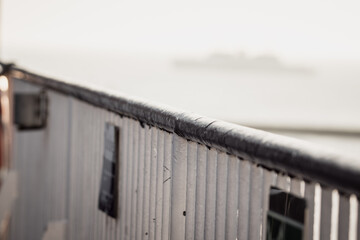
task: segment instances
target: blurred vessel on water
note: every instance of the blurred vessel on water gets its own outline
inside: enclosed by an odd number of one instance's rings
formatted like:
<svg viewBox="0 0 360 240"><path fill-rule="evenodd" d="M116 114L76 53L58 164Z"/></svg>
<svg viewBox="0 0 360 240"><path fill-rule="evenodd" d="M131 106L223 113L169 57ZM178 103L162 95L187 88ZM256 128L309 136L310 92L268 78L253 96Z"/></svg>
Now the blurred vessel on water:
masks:
<svg viewBox="0 0 360 240"><path fill-rule="evenodd" d="M248 57L243 51L238 54L215 53L204 59L194 60L196 59L178 59L174 61L175 66L179 67L200 68L225 69L256 71L276 72L308 74L314 73L313 69L307 67L299 66L292 66L283 64L278 58L272 55L261 55L254 57Z"/></svg>

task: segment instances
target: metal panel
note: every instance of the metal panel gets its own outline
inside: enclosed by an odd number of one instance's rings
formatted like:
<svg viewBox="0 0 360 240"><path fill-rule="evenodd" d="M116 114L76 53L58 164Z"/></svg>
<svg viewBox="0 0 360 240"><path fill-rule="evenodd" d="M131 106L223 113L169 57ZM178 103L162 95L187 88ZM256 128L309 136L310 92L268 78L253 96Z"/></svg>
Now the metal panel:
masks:
<svg viewBox="0 0 360 240"><path fill-rule="evenodd" d="M66 225L66 221L64 220L59 220L50 222L49 223L46 228L46 230L42 238L42 240L65 240Z"/></svg>
<svg viewBox="0 0 360 240"><path fill-rule="evenodd" d="M349 240L355 240L360 238L360 226L359 216L360 211L358 199L356 196L357 195L352 194L350 197L350 211L349 230Z"/></svg>
<svg viewBox="0 0 360 240"><path fill-rule="evenodd" d="M289 176L280 174L277 177L277 179L276 186L281 189L287 192L290 192L291 184L291 180Z"/></svg>
<svg viewBox="0 0 360 240"><path fill-rule="evenodd" d="M131 218L126 220L130 222L131 231L130 229L130 239L135 239L136 226L137 208L138 183L138 176L139 148L139 144L140 130L139 130L141 127L139 123L135 121L133 121L133 132L134 136L133 139L133 143L130 145L133 145L133 157L130 161L134 163L133 164L132 172L128 172L131 174L131 184L132 188L131 201Z"/></svg>
<svg viewBox="0 0 360 240"><path fill-rule="evenodd" d="M197 152L197 167L196 172L197 170L196 181L196 192L195 215L195 239L205 239L204 233L205 225L205 218L206 196L206 179L207 173L206 175L207 163L207 156L208 152L206 147L202 145L198 145Z"/></svg>
<svg viewBox="0 0 360 240"><path fill-rule="evenodd" d="M138 175L137 197L136 208L137 208L136 219L136 224L133 226L136 226L135 238L133 239L142 239L142 216L143 212L144 192L144 173L145 155L145 151L146 133L147 129L145 127L141 127L139 135L139 154L138 167L138 171L137 175ZM120 199L120 204L124 201L124 197ZM123 172L122 170L121 174L125 174L124 170ZM125 219L121 219L120 221L125 221ZM125 188L125 182L123 186L123 188Z"/></svg>
<svg viewBox="0 0 360 240"><path fill-rule="evenodd" d="M111 218L109 219L110 221L110 239L115 240L116 238L117 221L116 219ZM116 123L116 119L119 117L112 112L107 112L110 114L108 122L110 122L114 124ZM139 125L137 121L134 123ZM117 180L119 180L118 177L117 175ZM118 173L117 174L118 176ZM117 200L118 202L118 199Z"/></svg>
<svg viewBox="0 0 360 240"><path fill-rule="evenodd" d="M46 192L48 204L46 222L53 220L60 220L66 218L66 202L68 162L68 154L69 148L68 141L71 127L70 126L71 122L69 120L71 117L70 113L71 109L70 104L70 99L56 93L49 92L48 95L50 101L48 106L53 110L48 112L48 120L46 137L47 145L46 157L45 158L47 171L44 173L46 177L47 187ZM56 171L52 171L52 169L56 169Z"/></svg>
<svg viewBox="0 0 360 240"><path fill-rule="evenodd" d="M72 149L71 153L69 203L68 207L69 219L69 224L68 239L115 238L116 221L102 213L97 208L98 203L97 198L99 192L101 171L102 167L102 159L104 152L104 128L106 122L111 122L116 125L120 125L117 121L118 117L108 112L85 104L74 100L72 105L73 109L73 114Z"/></svg>
<svg viewBox="0 0 360 240"><path fill-rule="evenodd" d="M237 237L238 214L238 194L239 186L238 188L239 177L238 172L239 174L239 159L233 156L229 156L228 162L227 183L227 187L226 220L225 239L236 239Z"/></svg>
<svg viewBox="0 0 360 240"><path fill-rule="evenodd" d="M302 181L298 179L294 178L290 178L291 183L290 184L290 192L295 195L302 198L304 197L304 184L306 184Z"/></svg>
<svg viewBox="0 0 360 240"><path fill-rule="evenodd" d="M159 130L158 135L158 140L157 147L158 145L157 156L157 160L156 181L156 190L155 209L155 239L161 239L162 229L162 220L163 192L163 181L164 149L164 132Z"/></svg>
<svg viewBox="0 0 360 240"><path fill-rule="evenodd" d="M239 157L248 156L262 166L285 173L291 176L300 176L305 179L320 183L326 186L348 194L360 195L360 166L357 159L349 158L345 155L339 155L304 142L271 134L265 132L195 115L155 105L136 99L85 87L55 80L34 74L12 65L8 65L6 74L10 77L38 85L60 92L67 96L71 96L88 104L130 117L139 121L143 124L149 124L159 129L163 129L167 131L218 150L227 152ZM0 62L1 67L6 65Z"/></svg>
<svg viewBox="0 0 360 240"><path fill-rule="evenodd" d="M216 209L216 184L217 164L218 152L214 149L209 149L208 152L207 164L206 175L206 189L205 212L205 239L209 240L211 239L215 239L215 231Z"/></svg>
<svg viewBox="0 0 360 240"><path fill-rule="evenodd" d="M104 114L106 114L102 111L96 111L97 109L95 108L92 115L93 115L94 120L95 120L93 124L94 134L94 142L95 146L93 146L94 151L96 156L102 156L102 151L101 153L103 141L102 143L101 141L101 137L97 137L102 135L103 134L102 129L102 124L104 124ZM104 226L105 216L107 216L101 212L102 211L94 210L96 225L95 223L96 229L95 239L104 239L104 233L105 235ZM95 167L94 186L93 186L95 194L98 194L100 187L100 179L102 168L102 161L99 160L94 163ZM121 143L121 129L120 134L119 138ZM121 167L121 162L120 164L120 169ZM69 209L71 210L69 211L75 211L73 210ZM120 153L121 155L121 150Z"/></svg>
<svg viewBox="0 0 360 240"><path fill-rule="evenodd" d="M332 204L330 211L331 211L331 215L330 238L332 240L337 240L338 238L339 228L339 194L337 190L333 190L332 193ZM347 238L342 238L345 239L349 239Z"/></svg>
<svg viewBox="0 0 360 240"><path fill-rule="evenodd" d="M263 169L253 164L251 167L250 194L250 199L249 210L250 208L249 217L249 239L255 240L260 239L261 230L262 222L262 201L263 195L262 197L263 191Z"/></svg>
<svg viewBox="0 0 360 240"><path fill-rule="evenodd" d="M34 132L15 132L14 168L19 172L19 199L13 220L12 239L39 239L48 221L63 219L68 219L67 239L240 239L265 239L269 191L272 185L306 199L307 203L305 226L305 239L352 239L359 237L358 228L358 201L354 194L349 200L348 195L341 196L338 202L332 188L321 188L319 184L298 179L263 168L247 160L240 160L237 156L226 153L215 147L208 147L203 144L190 141L183 137L117 114L69 97L49 91L49 120L46 129ZM97 209L104 146L104 129L106 121L120 127L119 156L119 178L118 219L114 220ZM40 89L24 83L16 83L15 89L26 91L37 91Z"/></svg>
<svg viewBox="0 0 360 240"><path fill-rule="evenodd" d="M158 146L158 136L159 130L155 128L151 128L152 134L152 138L151 143L152 141L151 156L150 178L150 193L149 202L150 200L149 207L149 238L151 240L153 240L155 236L156 218L156 213L155 209L156 203L156 188L157 172L157 168L158 152L157 154Z"/></svg>
<svg viewBox="0 0 360 240"><path fill-rule="evenodd" d="M331 219L332 199L332 189L326 189L322 188L321 193L321 203L320 232L320 239L330 239L331 227Z"/></svg>
<svg viewBox="0 0 360 240"><path fill-rule="evenodd" d="M44 173L46 169L43 163L47 152L38 150L44 148L45 138L45 131L18 132L18 131L14 129L14 146L15 146L13 154L14 158L12 162L13 166L12 167L19 173L19 193L18 200L15 206L11 230L11 238L14 239L40 239L42 235L42 229L44 225L43 212L44 208L40 208L40 205L44 206L42 201L45 182L41 179L45 176L39 173ZM35 92L39 91L39 88L20 82L14 82L14 91L29 92ZM29 219L37 219L37 221L29 221ZM17 149L21 149L21 151L17 151ZM29 235L25 233L29 231Z"/></svg>
<svg viewBox="0 0 360 240"><path fill-rule="evenodd" d="M184 139L174 134L173 148L172 153L172 187L171 216L171 226L170 239L185 239L185 218L184 213L186 210L186 195L187 157L187 141Z"/></svg>
<svg viewBox="0 0 360 240"><path fill-rule="evenodd" d="M219 154L218 152L217 171L216 196L216 212L215 219L216 223L215 230L215 239L225 239L226 221L226 209L227 187L227 181L228 161L228 157L226 153L220 152Z"/></svg>
<svg viewBox="0 0 360 240"><path fill-rule="evenodd" d="M81 170L83 165L82 161L83 157L78 155L83 153L82 148L79 152L79 148L81 148L81 144L84 140L81 134L86 130L82 129L84 128L83 121L79 121L83 114L81 106L78 102L74 102L73 107L74 114L72 114L73 118L73 135L71 139L73 147L73 153L72 157L70 161L71 165L70 168L72 171L70 177L71 181L70 188L70 196L69 219L70 239L75 239L79 236L75 235L78 233L82 233L81 226L80 224L82 223L81 206L82 199L79 198L82 196L82 180L83 174L81 174Z"/></svg>
<svg viewBox="0 0 360 240"><path fill-rule="evenodd" d="M350 206L349 197L347 196L340 196L339 208L338 221L338 239L349 239L349 229L350 211Z"/></svg>
<svg viewBox="0 0 360 240"><path fill-rule="evenodd" d="M197 160L197 144L192 142L188 142L187 151L188 151L187 160L187 182L186 205L186 210L185 214L186 218L186 225L185 232L186 230L185 239L191 240L195 238L195 224L196 202L196 182Z"/></svg>
<svg viewBox="0 0 360 240"><path fill-rule="evenodd" d="M89 193L93 206L97 206L97 200L96 198L99 193L100 189L100 179L102 168L102 161L99 159L98 161L96 160L91 164L89 172L91 176L91 188L89 189ZM95 146L93 146L94 151L96 156L100 156L99 150L101 143L99 137L101 133L102 135L100 126L102 122L100 122L99 114L96 109L92 109L91 116L91 125L94 130L89 133L89 138L93 139ZM91 226L89 230L90 239L98 239L99 235L99 214L103 214L95 208L89 209L90 215Z"/></svg>
<svg viewBox="0 0 360 240"><path fill-rule="evenodd" d="M239 195L238 200L239 198L238 205L239 203L238 210L238 231L237 235L239 240L244 240L248 239L249 219L250 215L249 217L250 211L249 213L250 199L250 179L251 165L249 162L245 161L240 161L239 176Z"/></svg>
<svg viewBox="0 0 360 240"><path fill-rule="evenodd" d="M90 238L88 228L89 227L88 220L88 210L92 208L89 202L88 189L93 186L89 186L88 180L89 178L88 170L89 162L91 162L97 158L101 159L104 157L98 153L96 154L91 146L94 146L92 141L95 139L90 138L89 135L92 128L90 121L91 113L90 106L85 105L81 104L81 131L81 138L77 140L81 143L78 149L81 153L81 156L79 160L80 165L78 169L77 173L80 177L81 186L80 191L75 194L79 194L79 202L76 204L79 209L79 226L77 238L81 239L85 239ZM101 139L101 150L103 149L104 139L104 131L101 132L103 133L97 137ZM102 126L98 126L102 128L103 130ZM98 206L93 206L94 207Z"/></svg>
<svg viewBox="0 0 360 240"><path fill-rule="evenodd" d="M66 218L67 178L68 169L67 165L68 161L68 147L69 133L70 101L68 97L49 91L48 90L49 104L49 121L46 129L20 132L14 128L14 151L13 168L17 170L19 174L19 198L16 204L14 214L12 220L11 235L10 239L40 239L48 221L62 219ZM36 93L40 91L40 88L24 82L14 81L14 92L29 93Z"/></svg>
<svg viewBox="0 0 360 240"><path fill-rule="evenodd" d="M132 208L131 208L133 201L133 190L132 176L134 161L134 150L133 152L134 145L134 141L135 143L134 136L136 135L134 132L134 124L135 124L133 120L129 120L128 123L128 138L124 141L128 141L127 150L127 158L124 160L127 161L127 177L126 175L127 180L126 197L126 202L125 217L126 215L125 224L125 238L123 239L130 239L131 229L131 212Z"/></svg>
<svg viewBox="0 0 360 240"><path fill-rule="evenodd" d="M71 114L72 120L71 118L72 126L72 130L70 138L70 145L72 149L70 153L69 169L69 173L68 176L70 184L68 186L68 212L67 216L69 222L67 231L67 238L70 239L74 239L75 229L76 229L74 219L76 214L75 211L70 211L70 209L74 209L75 199L75 195L71 193L75 191L77 187L78 187L76 183L75 178L77 176L75 171L76 171L75 165L76 161L76 151L72 150L77 148L77 141L73 141L77 139L77 129L78 127L75 120L76 120L78 116L77 105L73 100L72 102Z"/></svg>
<svg viewBox="0 0 360 240"><path fill-rule="evenodd" d="M0 181L1 185L0 192L0 222L3 226L7 224L7 219L11 214L16 198L17 200L18 190L18 175L16 171L10 171L8 172L0 172ZM3 235L5 230L1 228L0 233L2 237Z"/></svg>
<svg viewBox="0 0 360 240"><path fill-rule="evenodd" d="M149 129L146 134L146 140L145 161L144 182L144 191L143 212L143 221L142 226L143 224L142 233L143 239L147 239L148 238L149 228L149 206L150 186L150 177L151 171L150 173L151 165L151 147L152 131Z"/></svg>
<svg viewBox="0 0 360 240"><path fill-rule="evenodd" d="M81 164L78 173L81 177L82 184L80 200L79 205L81 206L80 210L81 218L80 232L79 239L90 239L90 234L91 222L89 214L91 209L98 207L98 204L94 205L89 193L94 186L91 184L90 179L89 168L94 162L99 161L103 162L103 154L96 153L93 148L95 139L91 137L92 135L92 130L94 126L92 124L92 113L93 107L85 105L82 108L81 122L82 126L82 137L78 140L82 143L80 148L82 153ZM104 149L104 141L105 123L104 126L99 126L102 130L100 135L97 137L102 140L100 145L102 150ZM100 180L97 184L100 185ZM99 175L101 176L101 172Z"/></svg>
<svg viewBox="0 0 360 240"><path fill-rule="evenodd" d="M305 186L305 196L304 194L307 204L307 208L305 214L304 236L304 239L316 239L316 237L314 237L314 227L318 227L314 224L315 212L315 184L306 183Z"/></svg>
<svg viewBox="0 0 360 240"><path fill-rule="evenodd" d="M119 205L120 209L119 208L120 214L119 213L120 224L120 228L119 232L120 236L121 239L125 239L126 225L127 216L126 215L127 205L126 205L128 197L127 190L129 184L127 176L129 175L128 168L128 145L131 144L128 140L129 138L129 130L128 126L129 120L130 119L124 118L122 120L122 126L120 130L120 185L121 187L119 196L119 201L120 201Z"/></svg>
<svg viewBox="0 0 360 240"><path fill-rule="evenodd" d="M170 219L171 198L171 194L172 188L171 190L172 182L171 176L172 174L172 160L171 162L172 156L172 147L173 139L172 134L171 134L164 132L164 154L163 177L163 196L162 225L162 239L165 240L170 239L170 230L171 222L170 224L171 218Z"/></svg>

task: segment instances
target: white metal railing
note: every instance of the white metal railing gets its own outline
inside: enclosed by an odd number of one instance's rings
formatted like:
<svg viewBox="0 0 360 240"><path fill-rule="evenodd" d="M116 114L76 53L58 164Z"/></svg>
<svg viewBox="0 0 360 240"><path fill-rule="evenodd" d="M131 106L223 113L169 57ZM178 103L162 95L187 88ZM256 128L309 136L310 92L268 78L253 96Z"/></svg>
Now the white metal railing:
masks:
<svg viewBox="0 0 360 240"><path fill-rule="evenodd" d="M360 239L358 187L358 178L350 186L343 172L360 176L356 168L351 170L341 159L316 152L312 155L309 148L297 145L291 140L226 124L216 126L233 135L223 139L218 134L218 142L210 142L217 137L203 131L214 123L209 121L203 129L190 128L184 132L156 123L159 114L156 109L148 119L143 118L149 110L148 106L137 108L136 103L129 101L125 107L129 112L120 112L113 109L124 107L124 102L111 109L107 102L117 98L104 96L103 105L89 101L90 96L75 91L76 86L62 85L48 80L30 79L34 75L14 69L13 78L13 92L38 92L45 88L49 101L47 125L43 130L23 131L15 130L13 168L19 172L19 197L12 220L11 239L40 239L46 226L51 221L66 220L66 239L266 239L270 188L275 187L306 200L304 239ZM118 217L114 219L98 209L98 200L104 152L104 132L106 122L120 128L119 147ZM254 143L254 149L273 149L272 153L255 154L250 143ZM326 172L318 177L305 170L314 167L313 173ZM329 173L317 167L323 162ZM184 115L190 123L196 119ZM183 121L177 116L169 121ZM259 136L260 146L255 144ZM232 144L238 144L239 148L235 149ZM139 118L133 115L138 110ZM340 178L331 180L332 175ZM301 166L303 164L314 164L311 166ZM242 144L249 137L250 141ZM267 141L274 138L274 143ZM279 145L285 148L283 152ZM297 172L295 166L300 166ZM244 149L236 150L247 145Z"/></svg>

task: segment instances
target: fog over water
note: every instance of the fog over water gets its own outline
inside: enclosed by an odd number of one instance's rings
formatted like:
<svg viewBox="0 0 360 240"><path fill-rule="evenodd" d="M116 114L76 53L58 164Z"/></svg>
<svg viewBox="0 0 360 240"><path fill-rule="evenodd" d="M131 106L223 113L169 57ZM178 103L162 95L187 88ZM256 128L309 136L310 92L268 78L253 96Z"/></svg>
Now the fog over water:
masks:
<svg viewBox="0 0 360 240"><path fill-rule="evenodd" d="M359 98L360 94L360 69L356 66L324 65L313 63L309 65L315 72L308 74L285 72L271 72L260 69L252 71L245 69L213 69L198 67L180 67L173 63L176 57L162 56L114 55L91 53L62 52L54 55L39 51L27 53L23 51L18 53L23 66L39 73L73 82L90 83L135 96L213 117L229 121L267 125L283 125L288 126L297 125L308 127L355 129L360 130Z"/></svg>
<svg viewBox="0 0 360 240"><path fill-rule="evenodd" d="M358 25L360 3L356 1L308 1L290 2L281 0L271 1L176 1L171 3L159 0L149 1L101 1L63 0L47 1L3 0L1 20L1 57L40 74L75 83L95 85L177 108L215 118L256 127L291 128L344 131L350 133L360 132L360 37ZM311 73L279 70L271 71L261 65L252 69L248 67L211 67L193 63L205 61L213 52L232 56L243 51L250 60L264 54L276 57L283 66L305 67L311 69ZM360 134L352 136L288 132L284 131L279 132L332 147L357 156L360 152ZM174 64L180 59L190 62L191 67Z"/></svg>

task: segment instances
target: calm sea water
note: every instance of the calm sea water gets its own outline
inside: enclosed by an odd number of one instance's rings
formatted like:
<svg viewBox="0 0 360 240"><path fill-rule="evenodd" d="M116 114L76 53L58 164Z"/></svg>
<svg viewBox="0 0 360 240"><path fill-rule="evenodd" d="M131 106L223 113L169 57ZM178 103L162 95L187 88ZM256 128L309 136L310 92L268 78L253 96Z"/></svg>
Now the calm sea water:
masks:
<svg viewBox="0 0 360 240"><path fill-rule="evenodd" d="M90 84L136 96L146 100L168 105L176 108L227 121L254 126L277 126L331 129L343 129L349 131L360 131L360 65L355 62L325 63L317 62L287 63L295 65L305 65L314 69L314 74L303 74L276 72L254 72L238 70L229 70L194 68L180 68L172 64L177 56L147 56L112 54L96 54L69 52L50 53L38 51L27 52L13 51L5 54L5 59L14 60L19 65L41 74L72 82L83 84ZM360 151L360 140L355 137L347 138L329 135L324 137L288 133L291 135L328 146L337 145L339 149L357 156Z"/></svg>

